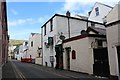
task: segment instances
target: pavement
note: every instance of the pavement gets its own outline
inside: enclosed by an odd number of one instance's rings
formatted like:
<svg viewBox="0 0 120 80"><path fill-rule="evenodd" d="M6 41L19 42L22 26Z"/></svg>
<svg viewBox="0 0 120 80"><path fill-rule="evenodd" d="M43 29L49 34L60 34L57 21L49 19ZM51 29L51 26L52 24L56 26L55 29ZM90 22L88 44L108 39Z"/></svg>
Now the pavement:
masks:
<svg viewBox="0 0 120 80"><path fill-rule="evenodd" d="M14 70L10 61L8 61L2 68L2 78L5 78L3 79L8 78L15 78L16 77L14 71Z"/></svg>
<svg viewBox="0 0 120 80"><path fill-rule="evenodd" d="M44 73L45 71L45 75L47 73L52 76L53 75L60 76L58 77L65 78L65 80L68 78L71 78L73 80L116 80L114 79L110 79L103 77L96 77L92 75L82 73L78 72L71 71L65 70L61 70L49 67L47 67L39 65L28 63L22 63L15 61L9 61L3 66L2 71L2 79L4 80L9 79L13 79L20 78L22 77L18 77L18 72L20 72L20 71L14 69L16 68L14 67L17 63L22 64L21 66L25 65L23 64L30 66L32 69L32 66L38 70L38 67L40 71ZM40 73L35 72L37 73L33 73L37 75L38 74ZM47 77L51 77L49 76L47 75ZM19 66L18 68L20 69ZM22 73L20 74L23 75ZM22 72L23 72L22 70L21 73ZM41 73L40 75L42 75ZM26 80L25 78L24 80ZM16 64L13 64L14 63Z"/></svg>

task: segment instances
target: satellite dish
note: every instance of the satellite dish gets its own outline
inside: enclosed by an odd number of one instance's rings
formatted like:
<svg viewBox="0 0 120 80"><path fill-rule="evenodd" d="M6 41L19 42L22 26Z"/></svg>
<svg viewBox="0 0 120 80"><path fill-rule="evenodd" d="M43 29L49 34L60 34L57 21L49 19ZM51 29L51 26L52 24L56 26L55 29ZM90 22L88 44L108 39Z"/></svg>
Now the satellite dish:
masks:
<svg viewBox="0 0 120 80"><path fill-rule="evenodd" d="M83 31L82 29L81 34L87 34L87 33L84 29Z"/></svg>
<svg viewBox="0 0 120 80"><path fill-rule="evenodd" d="M65 36L64 35L60 35L60 37L58 37L62 40L65 40Z"/></svg>

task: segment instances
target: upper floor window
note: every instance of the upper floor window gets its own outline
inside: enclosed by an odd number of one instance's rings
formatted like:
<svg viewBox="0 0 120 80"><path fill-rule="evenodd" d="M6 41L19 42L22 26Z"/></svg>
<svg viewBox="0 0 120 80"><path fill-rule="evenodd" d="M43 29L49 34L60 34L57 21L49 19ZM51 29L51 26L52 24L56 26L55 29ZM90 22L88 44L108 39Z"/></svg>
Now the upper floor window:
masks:
<svg viewBox="0 0 120 80"><path fill-rule="evenodd" d="M50 31L53 31L53 20L51 18L50 23Z"/></svg>
<svg viewBox="0 0 120 80"><path fill-rule="evenodd" d="M33 40L31 43L31 47L33 47Z"/></svg>
<svg viewBox="0 0 120 80"><path fill-rule="evenodd" d="M97 7L95 8L96 16L100 15L99 14L99 8Z"/></svg>
<svg viewBox="0 0 120 80"><path fill-rule="evenodd" d="M44 27L44 35L46 35L46 24Z"/></svg>
<svg viewBox="0 0 120 80"><path fill-rule="evenodd" d="M29 42L25 42L25 45L29 44L27 43Z"/></svg>

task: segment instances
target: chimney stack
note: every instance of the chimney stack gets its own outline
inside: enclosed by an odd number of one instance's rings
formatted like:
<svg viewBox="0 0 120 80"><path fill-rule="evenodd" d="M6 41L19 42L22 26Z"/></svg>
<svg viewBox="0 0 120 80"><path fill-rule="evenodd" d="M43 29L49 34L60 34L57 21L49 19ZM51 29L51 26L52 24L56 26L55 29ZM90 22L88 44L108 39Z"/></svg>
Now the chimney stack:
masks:
<svg viewBox="0 0 120 80"><path fill-rule="evenodd" d="M66 13L66 16L70 17L70 12L68 10Z"/></svg>

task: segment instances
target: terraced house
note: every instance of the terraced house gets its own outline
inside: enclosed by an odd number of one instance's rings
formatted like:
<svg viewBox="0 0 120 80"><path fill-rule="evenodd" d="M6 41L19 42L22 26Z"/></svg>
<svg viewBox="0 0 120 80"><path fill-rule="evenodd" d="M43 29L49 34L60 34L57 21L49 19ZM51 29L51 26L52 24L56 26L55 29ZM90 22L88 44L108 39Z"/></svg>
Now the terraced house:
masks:
<svg viewBox="0 0 120 80"><path fill-rule="evenodd" d="M86 18L82 16L73 17L71 16L69 11L67 11L66 15L55 14L52 18L47 21L42 27L42 39L43 61L43 65L46 66L58 68L63 68L63 51L62 47L63 41L64 39L68 39L75 36L81 35L81 30L83 34L85 29L86 30L89 26L95 27L104 28L104 25L100 23L91 21Z"/></svg>
<svg viewBox="0 0 120 80"><path fill-rule="evenodd" d="M110 12L107 16L106 19L106 27L107 35L108 49L109 62L110 70L110 74L112 77L116 77L120 76L120 2L117 4L116 5Z"/></svg>
<svg viewBox="0 0 120 80"><path fill-rule="evenodd" d="M109 76L110 74L109 59L108 55L107 44L105 24L105 19L108 14L108 13L114 8L108 5L96 2L92 9L89 13L89 16L87 17L81 16L79 15L75 16L71 16L69 11L67 11L66 15L64 15L56 14L45 23L42 27L42 43L43 61L43 65L46 66L53 67L57 69L64 69L81 72L90 74L94 74L100 76Z"/></svg>
<svg viewBox="0 0 120 80"><path fill-rule="evenodd" d="M32 59L32 63L38 64L42 64L42 59L41 46L41 34L37 33L31 33L29 39L28 43L29 47L28 45L29 50L28 48L28 54L31 59Z"/></svg>
<svg viewBox="0 0 120 80"><path fill-rule="evenodd" d="M7 21L7 17L6 6L6 2L2 2L4 1L2 0L0 2L0 75L1 77L1 73L2 65L7 62L7 59L8 55L7 57L8 53L8 38L9 40L8 34Z"/></svg>

